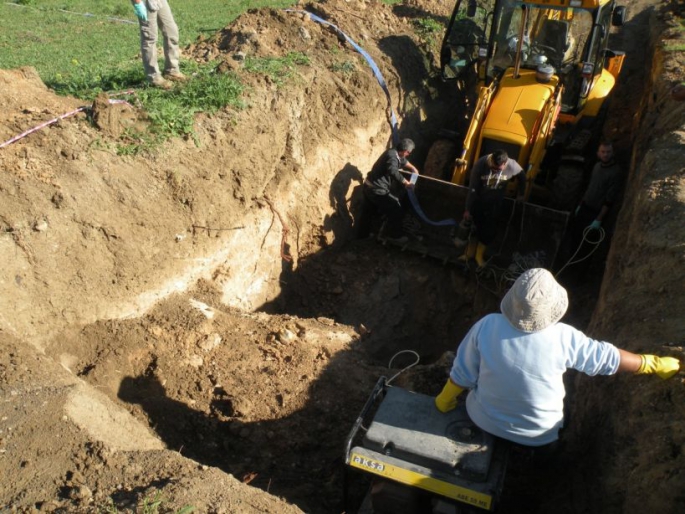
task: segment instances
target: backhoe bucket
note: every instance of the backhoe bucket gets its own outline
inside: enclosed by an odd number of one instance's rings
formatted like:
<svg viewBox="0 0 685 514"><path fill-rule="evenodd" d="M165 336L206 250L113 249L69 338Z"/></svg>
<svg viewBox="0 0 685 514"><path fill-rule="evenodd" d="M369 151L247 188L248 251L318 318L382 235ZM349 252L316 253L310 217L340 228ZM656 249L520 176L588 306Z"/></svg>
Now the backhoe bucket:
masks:
<svg viewBox="0 0 685 514"><path fill-rule="evenodd" d="M531 203L518 204L512 199L507 199L500 215L500 227L496 241L490 247L490 254L485 257L493 264L519 273L533 267L544 267L550 269L554 263L563 239L569 220L569 212L556 210Z"/></svg>
<svg viewBox="0 0 685 514"><path fill-rule="evenodd" d="M403 222L405 230L410 236L409 241L400 245L405 249L446 262L459 263L469 239L474 240L477 236L475 232L464 234L464 225L459 226L465 207L468 188L429 177L420 176L413 191L408 196L412 206ZM512 199L506 198L500 213L499 226L496 240L491 243L485 256L489 263L504 268L517 264L528 267L551 267L557 254L568 223L569 213L529 203L518 204Z"/></svg>

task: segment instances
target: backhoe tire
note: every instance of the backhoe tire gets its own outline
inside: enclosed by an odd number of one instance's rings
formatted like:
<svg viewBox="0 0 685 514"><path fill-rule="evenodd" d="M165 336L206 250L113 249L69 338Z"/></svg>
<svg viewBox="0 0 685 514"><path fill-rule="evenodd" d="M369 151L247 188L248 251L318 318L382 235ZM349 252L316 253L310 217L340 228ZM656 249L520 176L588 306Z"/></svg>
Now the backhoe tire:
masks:
<svg viewBox="0 0 685 514"><path fill-rule="evenodd" d="M584 170L583 166L577 163L562 162L558 168L556 176L552 184L551 199L551 207L563 211L571 211L579 203L582 192L584 175Z"/></svg>
<svg viewBox="0 0 685 514"><path fill-rule="evenodd" d="M434 142L429 151L424 164L422 174L429 177L447 181L451 181L454 162L458 154L459 149L457 145L454 141L447 139L439 139Z"/></svg>

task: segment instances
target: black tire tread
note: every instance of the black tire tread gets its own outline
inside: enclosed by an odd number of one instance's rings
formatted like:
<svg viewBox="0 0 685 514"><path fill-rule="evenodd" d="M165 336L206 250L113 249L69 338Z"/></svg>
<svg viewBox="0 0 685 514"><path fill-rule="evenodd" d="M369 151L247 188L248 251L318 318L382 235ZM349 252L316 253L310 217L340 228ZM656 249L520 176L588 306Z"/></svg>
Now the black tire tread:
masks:
<svg viewBox="0 0 685 514"><path fill-rule="evenodd" d="M551 199L551 207L559 210L568 211L572 210L579 202L582 191L584 175L584 169L582 165L575 163L566 163L562 162L558 168L556 176L552 184Z"/></svg>
<svg viewBox="0 0 685 514"><path fill-rule="evenodd" d="M423 167L422 174L434 178L442 180L450 181L453 168L453 164L457 156L459 149L454 141L447 139L437 139L430 148Z"/></svg>

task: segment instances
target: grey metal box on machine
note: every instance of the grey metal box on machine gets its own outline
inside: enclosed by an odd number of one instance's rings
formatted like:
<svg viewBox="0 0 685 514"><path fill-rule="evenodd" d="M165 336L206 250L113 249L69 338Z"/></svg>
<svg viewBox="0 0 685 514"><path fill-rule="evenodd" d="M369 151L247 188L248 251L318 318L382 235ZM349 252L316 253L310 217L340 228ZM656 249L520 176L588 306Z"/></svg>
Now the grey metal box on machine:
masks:
<svg viewBox="0 0 685 514"><path fill-rule="evenodd" d="M444 414L437 410L432 397L398 388L389 387L387 393L365 435L363 444L365 448L418 465L474 481L486 481L494 447L494 437L475 426L468 416L464 404L460 405L454 410Z"/></svg>

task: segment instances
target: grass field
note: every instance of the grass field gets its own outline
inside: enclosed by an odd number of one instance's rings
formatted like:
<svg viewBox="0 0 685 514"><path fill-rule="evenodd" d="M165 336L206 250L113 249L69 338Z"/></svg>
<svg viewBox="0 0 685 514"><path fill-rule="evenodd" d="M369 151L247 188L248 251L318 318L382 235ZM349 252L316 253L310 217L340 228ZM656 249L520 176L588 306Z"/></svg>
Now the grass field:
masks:
<svg viewBox="0 0 685 514"><path fill-rule="evenodd" d="M129 154L152 150L170 137L194 135L194 115L199 112L213 112L227 105L241 107L243 88L236 76L214 73L214 64L201 67L190 61L182 61L181 69L193 75L193 79L182 87L167 91L146 87L139 51L139 27L130 2L126 0L16 0L0 4L0 68L9 69L24 66L34 66L44 82L58 93L91 100L101 91L114 91L139 87L137 97L144 107L151 121L149 129L142 133L129 131L120 139L118 152ZM248 8L270 7L281 8L291 5L291 0L171 0L172 9L179 28L182 47L194 41L201 35L210 36L226 26ZM255 72L263 72L258 63L254 63Z"/></svg>
<svg viewBox="0 0 685 514"><path fill-rule="evenodd" d="M236 75L215 73L215 62L201 67L192 61L181 61L181 69L193 78L189 82L170 91L147 87L140 58L138 22L129 0L0 0L0 68L9 69L25 66L35 66L43 82L60 94L73 96L89 101L102 91L112 92L132 88L138 89L137 97L144 107L152 124L145 133L128 132L121 139L117 150L128 154L151 150L170 137L194 135L194 115L199 112L213 112L229 105L240 108L244 89ZM169 0L180 34L180 46L184 47L203 36L208 37L225 27L246 10L265 7L284 8L294 4L296 0ZM276 84L288 79L296 67L309 65L305 55L288 55L280 58L247 59L245 68L247 72L271 75ZM401 0L383 0L390 5Z"/></svg>
<svg viewBox="0 0 685 514"><path fill-rule="evenodd" d="M15 0L0 3L0 68L6 69L29 65L36 68L45 83L57 86L68 83L72 77L93 76L128 75L142 80L143 76L139 53L139 33L137 19L128 0ZM281 8L293 4L291 0L171 0L170 4L180 31L181 47L191 43L201 34L208 36L223 28L248 8L270 7Z"/></svg>

